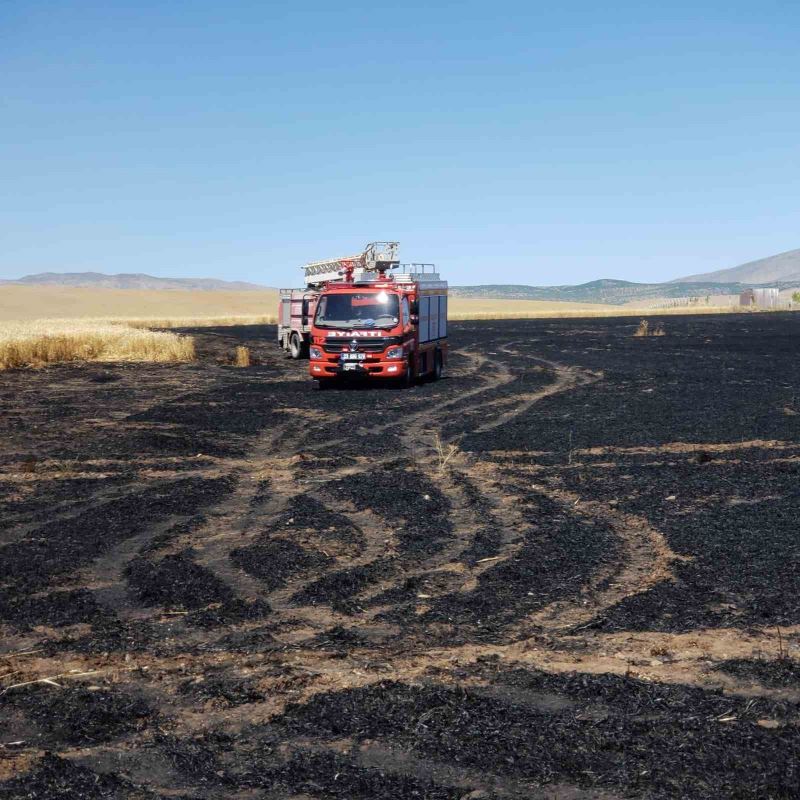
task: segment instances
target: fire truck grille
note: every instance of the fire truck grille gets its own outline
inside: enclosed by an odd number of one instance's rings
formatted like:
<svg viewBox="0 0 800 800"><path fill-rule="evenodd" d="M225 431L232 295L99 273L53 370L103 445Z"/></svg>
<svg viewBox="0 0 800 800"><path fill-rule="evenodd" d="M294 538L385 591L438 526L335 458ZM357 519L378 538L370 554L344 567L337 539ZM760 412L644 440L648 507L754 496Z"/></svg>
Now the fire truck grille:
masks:
<svg viewBox="0 0 800 800"><path fill-rule="evenodd" d="M381 352L388 346L392 344L399 343L399 339L395 337L386 337L384 338L358 339L358 351L368 353L377 353ZM333 342L326 342L323 346L325 353L339 353L350 350L352 340L344 340Z"/></svg>

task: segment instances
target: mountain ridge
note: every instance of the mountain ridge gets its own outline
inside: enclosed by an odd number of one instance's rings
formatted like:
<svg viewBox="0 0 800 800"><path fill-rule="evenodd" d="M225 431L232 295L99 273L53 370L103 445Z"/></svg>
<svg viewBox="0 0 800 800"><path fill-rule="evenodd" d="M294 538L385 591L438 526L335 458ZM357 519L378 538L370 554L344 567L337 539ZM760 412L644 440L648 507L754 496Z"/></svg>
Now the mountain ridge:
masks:
<svg viewBox="0 0 800 800"><path fill-rule="evenodd" d="M154 290L236 291L263 291L272 287L240 281L228 281L210 278L163 278L142 273L130 273L108 274L90 271L86 272L62 273L46 272L27 275L15 280L1 280L0 284L31 285L53 285L77 288L100 288Z"/></svg>
<svg viewBox="0 0 800 800"><path fill-rule="evenodd" d="M495 299L519 299L621 305L632 302L738 294L750 287L773 286L782 290L800 288L800 248L726 269L693 275L661 283L642 283L610 278L602 278L576 285L540 286L517 284L450 285L450 293L456 297ZM230 291L234 292L265 291L273 287L240 281L228 281L210 278L163 278L142 273L107 274L98 272L63 273L45 272L25 276L15 280L0 280L0 285L52 285L68 287L105 288L136 290Z"/></svg>
<svg viewBox="0 0 800 800"><path fill-rule="evenodd" d="M795 249L745 263L735 267L691 275L676 279L669 283L692 283L714 281L748 284L764 284L778 282L800 281L800 249Z"/></svg>

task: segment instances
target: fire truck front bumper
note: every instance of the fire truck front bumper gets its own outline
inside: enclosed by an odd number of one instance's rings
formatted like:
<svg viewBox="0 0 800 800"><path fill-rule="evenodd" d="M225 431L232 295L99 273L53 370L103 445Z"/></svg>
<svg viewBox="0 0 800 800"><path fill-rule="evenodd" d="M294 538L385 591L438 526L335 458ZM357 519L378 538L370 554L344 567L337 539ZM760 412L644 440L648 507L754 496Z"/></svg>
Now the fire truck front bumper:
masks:
<svg viewBox="0 0 800 800"><path fill-rule="evenodd" d="M336 362L314 361L310 363L309 373L313 379L337 378L346 379L369 378L392 378L401 377L404 373L406 365L405 360L394 360L390 361Z"/></svg>

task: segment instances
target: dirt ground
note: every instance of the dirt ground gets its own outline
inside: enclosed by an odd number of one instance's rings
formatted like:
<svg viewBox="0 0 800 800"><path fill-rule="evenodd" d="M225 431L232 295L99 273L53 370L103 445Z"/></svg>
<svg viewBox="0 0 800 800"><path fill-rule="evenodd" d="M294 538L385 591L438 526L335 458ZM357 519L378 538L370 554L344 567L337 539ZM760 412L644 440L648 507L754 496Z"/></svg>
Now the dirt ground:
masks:
<svg viewBox="0 0 800 800"><path fill-rule="evenodd" d="M226 798L396 798L800 798L800 357L800 314L670 317L663 337L634 338L632 319L536 320L453 324L447 378L404 391L376 388L310 392L303 363L285 359L270 327L202 329L195 333L201 360L194 365L76 365L0 373L0 798ZM237 344L250 346L256 365L240 370L229 364Z"/></svg>

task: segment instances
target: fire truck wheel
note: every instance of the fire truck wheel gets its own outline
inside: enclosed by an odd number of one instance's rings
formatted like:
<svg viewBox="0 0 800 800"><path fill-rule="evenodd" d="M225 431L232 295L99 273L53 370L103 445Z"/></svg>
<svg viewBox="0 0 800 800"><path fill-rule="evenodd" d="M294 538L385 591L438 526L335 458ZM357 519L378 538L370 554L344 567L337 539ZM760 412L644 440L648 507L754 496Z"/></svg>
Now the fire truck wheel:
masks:
<svg viewBox="0 0 800 800"><path fill-rule="evenodd" d="M334 382L330 379L314 379L312 382L312 389L319 391L327 390L331 388Z"/></svg>
<svg viewBox="0 0 800 800"><path fill-rule="evenodd" d="M431 376L431 380L434 381L438 380L442 377L443 371L443 363L442 354L440 350L436 350L434 357L434 365L433 370Z"/></svg>
<svg viewBox="0 0 800 800"><path fill-rule="evenodd" d="M302 344L299 337L296 333L292 333L290 340L289 345L290 354L292 359L300 359L302 355Z"/></svg>
<svg viewBox="0 0 800 800"><path fill-rule="evenodd" d="M413 385L414 379L413 365L410 358L403 374L398 380L398 384L399 388L407 388Z"/></svg>

